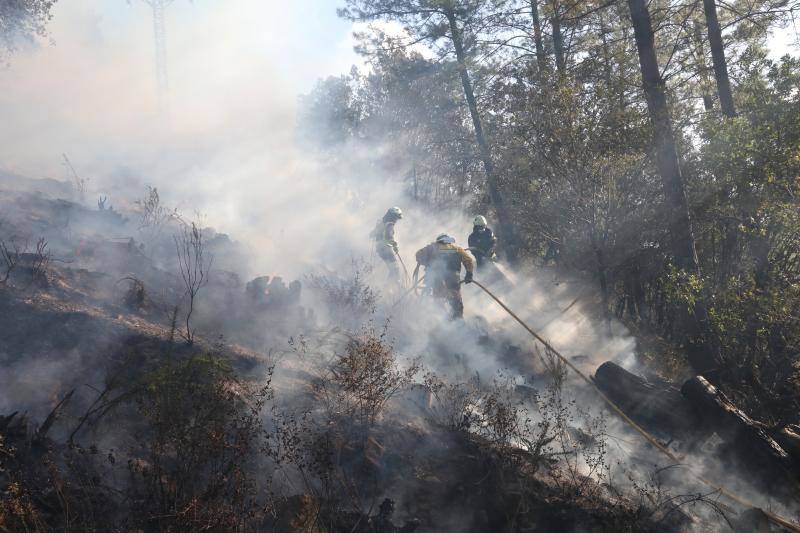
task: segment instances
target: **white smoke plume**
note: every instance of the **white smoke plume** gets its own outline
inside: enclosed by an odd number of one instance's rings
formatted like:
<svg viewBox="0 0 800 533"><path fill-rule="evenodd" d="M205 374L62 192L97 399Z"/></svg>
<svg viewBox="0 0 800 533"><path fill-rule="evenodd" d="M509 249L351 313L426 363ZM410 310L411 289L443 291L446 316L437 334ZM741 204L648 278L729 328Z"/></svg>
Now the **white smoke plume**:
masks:
<svg viewBox="0 0 800 533"><path fill-rule="evenodd" d="M149 184L158 188L165 202L185 213L201 212L207 224L243 243L250 253L238 271L246 278L265 274L297 279L309 272L347 272L352 259L366 258L374 263L373 281L381 278L384 269L372 251L369 233L388 206L401 205L406 215L397 228L403 260L413 270L413 252L445 231L465 247L473 214L457 210L433 213L410 204L397 179L360 162L369 158L363 147L348 144L342 157L351 164L335 170L319 165L308 141L296 135L298 95L309 91L317 78L345 72L360 59L353 54L349 24L335 18L336 1L294 2L243 0L235 4L177 1L168 7L169 114L159 116L153 71L152 25L146 4L91 0L63 1L57 4L51 29L52 44L45 42L12 58L12 64L0 72L0 190L9 174L70 180L61 153L67 154L79 175L89 180L86 204L103 195L118 209L128 210ZM398 341L398 349L408 356L423 356L428 367L460 377L476 373L489 379L500 370L527 379L526 368L510 368L507 360L477 342L483 329L503 332L504 338L529 351L533 340L477 287L464 286L466 322L450 322L436 303L415 300L393 307L394 297L384 297L375 320L390 318L390 335L416 331ZM619 324L594 319L589 310L596 295L590 284L562 279L546 269L518 273L516 288L498 293L521 317L588 373L608 359L632 369L636 340ZM18 373L36 376L37 384L61 373L68 361L25 367ZM25 394L23 382L10 394L0 398L0 407L9 409ZM622 446L620 456L637 453L640 446ZM432 346L445 345L438 358L431 358Z"/></svg>

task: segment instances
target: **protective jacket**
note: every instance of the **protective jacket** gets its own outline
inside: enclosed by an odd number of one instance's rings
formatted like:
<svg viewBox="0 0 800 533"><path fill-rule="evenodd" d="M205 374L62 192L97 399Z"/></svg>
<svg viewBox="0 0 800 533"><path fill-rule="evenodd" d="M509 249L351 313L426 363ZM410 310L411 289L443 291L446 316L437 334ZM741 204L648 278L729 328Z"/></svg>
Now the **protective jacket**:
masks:
<svg viewBox="0 0 800 533"><path fill-rule="evenodd" d="M468 239L468 246L475 254L477 258L478 255L482 256L479 260L484 258L491 259L494 255L494 249L497 239L490 228L487 226L474 226L473 230Z"/></svg>
<svg viewBox="0 0 800 533"><path fill-rule="evenodd" d="M474 272L474 263L472 257L463 248L451 243L434 242L419 250L416 254L416 261L425 267L426 284L431 288L434 296L447 302L451 310L452 318L458 318L463 316L463 303L460 290L461 283L460 274L462 264L470 275Z"/></svg>
<svg viewBox="0 0 800 533"><path fill-rule="evenodd" d="M398 249L398 245L395 239L395 220L388 220L384 218L376 223L376 226L372 233L375 243L377 254L383 258L389 257L393 258Z"/></svg>
<svg viewBox="0 0 800 533"><path fill-rule="evenodd" d="M449 244L434 242L419 250L416 254L416 259L418 263L426 267L426 276L430 276L436 279L459 277L462 263L467 272L474 272L474 263L472 257L462 248L454 244Z"/></svg>

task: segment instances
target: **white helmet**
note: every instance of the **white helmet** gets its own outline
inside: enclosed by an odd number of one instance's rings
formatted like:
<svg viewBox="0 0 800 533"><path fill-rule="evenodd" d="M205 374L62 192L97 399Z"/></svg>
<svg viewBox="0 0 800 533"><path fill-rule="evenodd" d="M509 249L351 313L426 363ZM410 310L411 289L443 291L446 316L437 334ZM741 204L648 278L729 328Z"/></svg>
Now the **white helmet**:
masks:
<svg viewBox="0 0 800 533"><path fill-rule="evenodd" d="M402 210L398 207L395 206L388 209L386 214L396 218L401 219L403 215Z"/></svg>
<svg viewBox="0 0 800 533"><path fill-rule="evenodd" d="M474 218L473 223L475 226L484 227L487 225L487 221L485 217L481 215L479 215Z"/></svg>
<svg viewBox="0 0 800 533"><path fill-rule="evenodd" d="M455 243L455 239L452 237L444 233L437 236L436 241L438 243L447 244L451 244Z"/></svg>

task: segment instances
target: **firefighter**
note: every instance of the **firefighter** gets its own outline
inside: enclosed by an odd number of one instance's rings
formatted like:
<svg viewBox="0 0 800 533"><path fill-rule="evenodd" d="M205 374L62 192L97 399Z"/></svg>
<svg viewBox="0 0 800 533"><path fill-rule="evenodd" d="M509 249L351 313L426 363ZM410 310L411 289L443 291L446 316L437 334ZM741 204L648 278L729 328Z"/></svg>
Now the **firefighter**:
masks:
<svg viewBox="0 0 800 533"><path fill-rule="evenodd" d="M375 249L378 255L386 265L388 270L388 274L387 278L393 282L400 284L401 280L400 269L398 265L398 245L395 239L395 226L396 222L402 219L403 215L400 207L391 207L387 211L383 218L377 222L372 234L375 241Z"/></svg>
<svg viewBox="0 0 800 533"><path fill-rule="evenodd" d="M489 262L493 262L496 257L494 250L497 239L490 228L487 226L487 222L485 216L477 215L473 222L474 225L472 233L468 236L468 243L469 249L475 257L478 270L482 270L485 265Z"/></svg>
<svg viewBox="0 0 800 533"><path fill-rule="evenodd" d="M473 282L474 263L472 257L462 248L454 244L455 239L445 234L440 234L434 242L417 251L416 256L417 263L426 267L426 283L432 290L434 296L447 302L450 307L452 318L463 318L463 303L460 288L460 274L462 263L466 270L464 282L469 283Z"/></svg>

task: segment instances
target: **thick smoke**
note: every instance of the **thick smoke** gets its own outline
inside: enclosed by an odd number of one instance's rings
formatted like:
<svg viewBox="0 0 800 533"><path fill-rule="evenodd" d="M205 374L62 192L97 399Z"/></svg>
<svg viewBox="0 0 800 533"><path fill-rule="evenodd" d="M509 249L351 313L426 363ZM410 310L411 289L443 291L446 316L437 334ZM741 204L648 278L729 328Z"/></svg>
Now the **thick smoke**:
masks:
<svg viewBox="0 0 800 533"><path fill-rule="evenodd" d="M247 1L235 10L216 5L171 5L168 11L169 115L159 115L153 74L152 31L147 6L136 4L111 7L103 3L86 1L57 6L51 31L53 41L19 56L1 76L0 109L14 127L0 130L0 163L5 171L30 176L72 179L60 155L66 152L79 175L89 181L84 201L91 206L102 196L119 209L132 208L133 199L142 197L146 185L157 186L164 201L190 218L202 212L204 222L248 246L248 259L236 269L244 278L263 274L297 278L310 270L340 271L355 258L375 259L368 233L388 206L402 205L407 216L397 228L405 262L413 269L413 252L442 232L452 233L463 246L471 226L469 212L424 212L409 205L395 176L386 176L369 163L371 154L357 144L346 147L348 165L334 169L319 165L307 140L296 136L297 94L309 89L317 77L344 71L355 60L344 22L336 20L334 3L311 7ZM553 315L572 301L567 287L536 278L514 294L512 303L559 345L576 356L597 345L599 326L584 322L579 305L561 318ZM507 318L477 290L464 289L468 315L478 312L493 323ZM613 358L621 350L630 353L631 341L624 341L604 358ZM319 16L321 34L314 35L309 9ZM336 37L321 27L344 28ZM376 277L383 265L376 264Z"/></svg>
<svg viewBox="0 0 800 533"><path fill-rule="evenodd" d="M372 148L347 144L339 158L347 163L331 168L315 157L310 141L296 136L297 94L308 90L316 77L345 71L354 60L349 38L334 37L322 23L317 28L308 10L334 21L335 2L316 4L247 0L234 9L222 4L173 4L168 12L170 81L169 114L159 115L152 70L152 30L146 6L136 4L111 7L104 1L59 2L51 30L55 45L45 44L13 59L11 67L0 72L0 169L10 184L10 174L72 180L61 156L66 152L79 175L89 181L83 202L91 207L100 196L119 210L130 212L148 185L158 187L164 201L192 220L199 211L205 223L241 243L246 252L233 263L220 258L217 268L231 269L245 280L262 274L304 281L309 273L352 276L353 260L373 265L369 280L382 295L373 318L377 324L389 320L389 334L404 355L422 358L426 367L461 381L476 373L487 380L501 372L523 381L543 372L534 360L527 364L509 360L508 351L480 343L485 335L529 353L532 339L476 286L462 287L467 315L463 322L451 322L437 303L410 297L396 306L397 294L381 284L384 267L373 251L369 234L378 218L392 205L402 206L406 215L397 228L403 260L413 270L413 253L445 231L465 247L473 214L458 210L433 212L410 204L397 178L370 165ZM634 369L635 339L618 323L596 319L592 309L597 296L591 284L567 279L545 268L515 273L515 288L492 287L528 323L588 374L607 359ZM27 363L4 373L3 381L17 383L0 396L0 412L13 408L35 388L59 379L81 361L73 350L72 359ZM625 429L612 422L610 432L622 442L612 456L624 459L644 452ZM320 326L347 325L341 316L324 312L314 291L304 291L304 306L316 309ZM288 333L254 348L267 351L285 344ZM199 310L199 320L215 311L211 302Z"/></svg>
<svg viewBox="0 0 800 533"><path fill-rule="evenodd" d="M148 8L138 4L115 6L88 1L57 4L51 29L52 41L18 56L0 75L0 110L6 119L0 133L0 166L10 184L10 174L73 181L72 171L63 164L66 153L79 177L87 181L86 194L72 198L91 208L101 196L119 211L130 213L148 185L159 188L163 202L193 220L199 212L204 223L242 243L247 252L235 262L218 257L216 268L234 270L245 280L258 275L279 275L288 281L313 272L348 274L354 260L374 264L371 281L383 295L375 319L394 321L401 349L412 356L425 356L433 349L447 354L429 363L434 367L490 376L509 365L476 341L488 329L502 329L508 341L527 347L530 341L503 312L475 287L465 287L466 323L449 323L438 304L412 301L394 307L395 294L379 284L385 268L375 256L369 233L388 206L401 205L407 214L397 228L401 252L410 271L414 252L443 231L452 235L464 246L473 215L459 210L432 212L411 205L397 179L371 164L374 147L344 145L340 166L329 167L315 157L311 144L295 132L298 93L308 90L318 76L345 71L353 57L349 36L330 45L330 26L344 25L334 17L334 5L292 6L270 2L245 2L233 10L219 5L171 5L167 13L170 88L167 113L159 114L153 74L152 35ZM635 342L618 327L614 335L582 313L583 301L561 313L579 294L579 286L557 281L551 273L520 275L516 289L500 292L520 314L570 356L630 360ZM315 36L308 8L327 19L326 29ZM83 227L85 236L104 230ZM105 237L141 237L135 233ZM314 308L313 294L305 304Z"/></svg>

